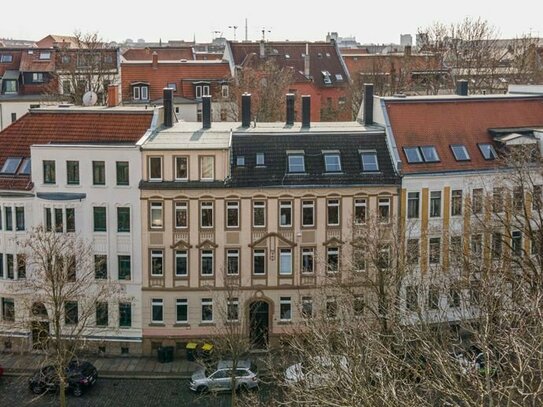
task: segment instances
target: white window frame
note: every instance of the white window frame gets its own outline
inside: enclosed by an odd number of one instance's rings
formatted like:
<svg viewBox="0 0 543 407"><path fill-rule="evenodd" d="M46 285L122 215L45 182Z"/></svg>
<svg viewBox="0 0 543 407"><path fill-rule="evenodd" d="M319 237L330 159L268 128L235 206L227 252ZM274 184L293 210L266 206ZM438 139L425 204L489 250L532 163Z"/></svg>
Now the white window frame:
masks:
<svg viewBox="0 0 543 407"><path fill-rule="evenodd" d="M187 277L189 274L189 270L188 251L186 250L175 250L175 255L174 253L175 258L175 262L174 266L175 270L175 277ZM184 274L178 273L177 264L177 260L180 258L184 258L185 260L186 265L186 269Z"/></svg>
<svg viewBox="0 0 543 407"><path fill-rule="evenodd" d="M152 156L148 157L148 179L153 182L156 181L161 181L163 180L163 176L162 157L160 156ZM152 174L152 167L151 162L155 160L159 160L160 164L160 176L158 177L153 177Z"/></svg>
<svg viewBox="0 0 543 407"><path fill-rule="evenodd" d="M203 277L209 277L214 276L215 261L214 256L214 250L210 249L201 249L200 252L200 276ZM204 258L209 259L211 259L211 273L204 273L204 267L203 269L204 262Z"/></svg>
<svg viewBox="0 0 543 407"><path fill-rule="evenodd" d="M227 254L226 273L228 276L232 276L239 275L240 273L240 251L239 249L235 249L229 248L231 249L227 249ZM230 266L230 259L235 257L237 265L236 269L236 273L232 273L231 274L229 264Z"/></svg>
<svg viewBox="0 0 543 407"><path fill-rule="evenodd" d="M287 296L283 297L280 297L279 310L279 315L280 321L284 322L288 322L292 321L292 301L291 297L285 297ZM289 314L288 318L283 318L282 311L281 313L283 305L287 306L288 304L289 308Z"/></svg>
<svg viewBox="0 0 543 407"><path fill-rule="evenodd" d="M303 153L296 154L292 153L294 154L288 154L288 173L295 174L302 174L306 172L305 169L305 157ZM294 167L301 167L301 171L297 170L294 170ZM297 160L300 160L300 162L296 163Z"/></svg>
<svg viewBox="0 0 543 407"><path fill-rule="evenodd" d="M302 215L301 217L302 227L314 227L315 225L315 201L313 200L302 200ZM312 212L312 223L310 224L305 224L304 221L304 212L303 214L305 208L311 208Z"/></svg>
<svg viewBox="0 0 543 407"><path fill-rule="evenodd" d="M310 274L314 273L315 269L315 249L312 247L302 247L301 252L301 273L304 274ZM311 270L306 269L304 266L305 263L304 258L307 257L311 257L311 264L312 266Z"/></svg>
<svg viewBox="0 0 543 407"><path fill-rule="evenodd" d="M149 210L150 212L149 216L150 228L153 229L163 229L164 225L163 210L163 202L150 202ZM160 219L160 225L155 225L153 221L154 218L155 220L154 214L157 213L160 215L157 219Z"/></svg>
<svg viewBox="0 0 543 407"><path fill-rule="evenodd" d="M200 181L214 181L215 177L215 157L213 156L200 156L199 158L200 172ZM205 177L204 176L204 166L205 168L204 161L209 160L210 160L212 165L211 166L211 176Z"/></svg>
<svg viewBox="0 0 543 407"><path fill-rule="evenodd" d="M259 167L265 166L265 154L263 153L256 153L256 166L261 166Z"/></svg>
<svg viewBox="0 0 543 407"><path fill-rule="evenodd" d="M133 100L140 100L141 96L141 90L139 86L133 86Z"/></svg>
<svg viewBox="0 0 543 407"><path fill-rule="evenodd" d="M293 252L292 248L279 248L279 275L292 275L293 271ZM287 266L287 268L283 267Z"/></svg>
<svg viewBox="0 0 543 407"><path fill-rule="evenodd" d="M180 299L176 299L176 307L175 311L176 315L176 323L181 324L185 324L189 322L189 309L188 300L184 298ZM179 306L185 306L186 312L186 319L184 320L179 319L178 316L179 316L178 309Z"/></svg>
<svg viewBox="0 0 543 407"><path fill-rule="evenodd" d="M175 226L176 229L187 229L189 225L189 206L188 201L176 201L175 204L174 208ZM186 225L184 226L180 226L177 221L177 215L178 211L185 211L186 213L185 220L186 218Z"/></svg>
<svg viewBox="0 0 543 407"><path fill-rule="evenodd" d="M380 171L379 167L379 163L377 153L376 151L360 151L360 156L362 167L362 171L365 172L378 172ZM366 162L363 157L372 157L372 162Z"/></svg>
<svg viewBox="0 0 543 407"><path fill-rule="evenodd" d="M292 227L293 223L293 205L292 201L286 200L281 200L279 203L279 226L284 228L288 227ZM282 216L282 210L287 208L290 212L290 223L283 223Z"/></svg>
<svg viewBox="0 0 543 407"><path fill-rule="evenodd" d="M366 198L355 198L354 201L354 207L355 207L353 215L353 223L356 225L362 225L366 224L368 215L368 199ZM364 208L364 220L360 221L356 216L356 208Z"/></svg>
<svg viewBox="0 0 543 407"><path fill-rule="evenodd" d="M151 322L154 323L164 323L164 300L162 299L158 299L155 298L151 299ZM159 320L155 320L154 317L154 311L155 307L160 307L161 311L162 318Z"/></svg>
<svg viewBox="0 0 543 407"><path fill-rule="evenodd" d="M266 210L266 201L264 200L255 200L254 202L253 200L252 217L252 224L254 228L265 228L266 226L267 221ZM263 212L263 223L261 224L256 224L255 219L256 221L256 211L258 210L262 210Z"/></svg>
<svg viewBox="0 0 543 407"><path fill-rule="evenodd" d="M157 249L155 250L151 250L151 268L150 272L152 277L163 277L164 275L164 251L161 249ZM161 259L161 263L162 265L160 274L155 273L155 271L153 265L153 259Z"/></svg>
<svg viewBox="0 0 543 407"><path fill-rule="evenodd" d="M327 247L326 250L326 272L331 274L335 274L339 272L340 264L340 252L339 247ZM334 255L334 253L337 257L337 269L335 270L331 269L329 260L331 255Z"/></svg>
<svg viewBox="0 0 543 407"><path fill-rule="evenodd" d="M189 157L187 156L176 156L175 159L175 180L178 181L188 181L189 175ZM186 173L186 177L179 178L177 173L178 165L178 160L180 160L183 159L186 161L186 166L187 170Z"/></svg>
<svg viewBox="0 0 543 407"><path fill-rule="evenodd" d="M213 299L211 298L202 298L201 301L201 323L213 323L214 321L213 303ZM210 306L211 312L211 319L209 320L204 320L203 317L203 312L204 306Z"/></svg>
<svg viewBox="0 0 543 407"><path fill-rule="evenodd" d="M149 95L148 86L144 85L142 86L141 87L141 100L144 101L148 101L149 99Z"/></svg>
<svg viewBox="0 0 543 407"><path fill-rule="evenodd" d="M338 198L334 198L332 199L328 199L327 201L326 216L327 226L339 226L341 223L341 200ZM330 212L328 211L332 208L337 208L337 223L331 223L330 220Z"/></svg>
<svg viewBox="0 0 543 407"><path fill-rule="evenodd" d="M238 201L227 201L226 204L226 228L229 229L235 229L239 228L240 224L240 202ZM236 213L236 224L234 225L230 225L228 224L229 220L229 211L235 211Z"/></svg>
<svg viewBox="0 0 543 407"><path fill-rule="evenodd" d="M341 158L340 153L325 153L324 156L325 168L325 172L330 173L341 173L342 171Z"/></svg>
<svg viewBox="0 0 543 407"><path fill-rule="evenodd" d="M392 215L392 211L391 198L387 197L382 197L384 198L378 198L378 206L379 222L382 223L389 223L391 219ZM381 207L388 207L388 215L386 219L381 218L380 214L381 210Z"/></svg>
<svg viewBox="0 0 543 407"><path fill-rule="evenodd" d="M266 252L264 249L259 249L257 248L252 250L252 274L258 276L265 276L267 271ZM255 270L255 258L257 258L258 257L262 257L263 259L263 272L261 273L256 273Z"/></svg>
<svg viewBox="0 0 543 407"><path fill-rule="evenodd" d="M214 226L214 202L212 201L200 201L200 228L205 229L212 229ZM210 209L211 211L211 225L208 225L204 226L203 223L203 212L204 210L208 210Z"/></svg>
<svg viewBox="0 0 543 407"><path fill-rule="evenodd" d="M240 312L239 305L239 298L235 297L231 298L227 299L226 320L228 322L238 322L239 320L239 310ZM235 306L236 310L236 316L238 316L234 319L230 318L230 308L231 306Z"/></svg>

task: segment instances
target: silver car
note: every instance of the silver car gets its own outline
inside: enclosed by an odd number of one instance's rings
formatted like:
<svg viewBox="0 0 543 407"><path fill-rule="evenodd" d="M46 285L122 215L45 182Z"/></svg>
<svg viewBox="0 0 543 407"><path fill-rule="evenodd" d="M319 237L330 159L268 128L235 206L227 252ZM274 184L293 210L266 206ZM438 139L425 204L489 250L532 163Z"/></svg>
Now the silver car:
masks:
<svg viewBox="0 0 543 407"><path fill-rule="evenodd" d="M235 375L235 381L232 378L232 372L233 360L220 360L215 368L207 368L202 367L193 373L189 387L193 391L201 393L209 391L232 391L233 382L235 382L235 389L241 391L259 388L258 387L257 367L249 360L241 360L237 363Z"/></svg>

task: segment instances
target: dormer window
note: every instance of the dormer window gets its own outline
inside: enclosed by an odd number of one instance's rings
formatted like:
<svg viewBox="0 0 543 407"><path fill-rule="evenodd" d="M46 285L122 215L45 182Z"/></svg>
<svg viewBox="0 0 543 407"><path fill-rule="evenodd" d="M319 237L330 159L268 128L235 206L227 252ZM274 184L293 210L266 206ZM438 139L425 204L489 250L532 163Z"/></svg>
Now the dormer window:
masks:
<svg viewBox="0 0 543 407"><path fill-rule="evenodd" d="M256 166L264 166L265 164L265 157L264 153L257 153L256 156Z"/></svg>
<svg viewBox="0 0 543 407"><path fill-rule="evenodd" d="M176 83L168 83L166 88L173 89L174 92L177 92L177 87Z"/></svg>
<svg viewBox="0 0 543 407"><path fill-rule="evenodd" d="M202 96L209 96L210 94L210 86L207 84L200 84L195 86L195 94L196 98L202 98Z"/></svg>
<svg viewBox="0 0 543 407"><path fill-rule="evenodd" d="M493 146L493 145L484 143L486 144L479 144L478 146L485 160L494 160L497 158L497 154Z"/></svg>
<svg viewBox="0 0 543 407"><path fill-rule="evenodd" d="M325 171L329 173L334 173L340 172L342 171L341 166L341 160L339 152L327 152L329 153L324 153Z"/></svg>
<svg viewBox="0 0 543 407"><path fill-rule="evenodd" d="M470 160L470 157L465 145L450 145L451 148L456 160L459 161L466 161Z"/></svg>
<svg viewBox="0 0 543 407"><path fill-rule="evenodd" d="M362 164L362 171L367 172L375 172L379 171L379 167L378 162L377 155L376 151L360 151L361 160Z"/></svg>
<svg viewBox="0 0 543 407"><path fill-rule="evenodd" d="M421 146L420 149L422 153L425 162L439 162L440 160L439 156L436 150L435 146Z"/></svg>
<svg viewBox="0 0 543 407"><path fill-rule="evenodd" d="M31 172L31 159L29 158L25 158L19 168L19 169L18 173L22 175L29 175Z"/></svg>
<svg viewBox="0 0 543 407"><path fill-rule="evenodd" d="M49 51L41 51L39 55L39 60L50 60L51 58L51 52Z"/></svg>
<svg viewBox="0 0 543 407"><path fill-rule="evenodd" d="M149 100L149 87L147 84L143 84L139 83L141 84L136 84L132 85L133 95L133 100L138 101L138 100L145 101Z"/></svg>
<svg viewBox="0 0 543 407"><path fill-rule="evenodd" d="M288 172L291 173L304 173L305 171L305 162L303 153L293 153L288 155Z"/></svg>
<svg viewBox="0 0 543 407"><path fill-rule="evenodd" d="M32 82L35 83L43 83L44 81L43 73L33 73L32 76Z"/></svg>
<svg viewBox="0 0 543 407"><path fill-rule="evenodd" d="M419 163L423 162L423 158L421 153L418 147L404 147L404 152L407 158L408 163Z"/></svg>
<svg viewBox="0 0 543 407"><path fill-rule="evenodd" d="M11 63L13 60L13 56L10 54L1 54L0 57L0 63Z"/></svg>
<svg viewBox="0 0 543 407"><path fill-rule="evenodd" d="M18 157L8 157L5 162L1 170L0 169L0 173L5 174L15 174L22 160L22 158Z"/></svg>
<svg viewBox="0 0 543 407"><path fill-rule="evenodd" d="M327 71L321 71L323 78L324 84L329 85L331 85L332 84L331 77L330 73Z"/></svg>
<svg viewBox="0 0 543 407"><path fill-rule="evenodd" d="M236 159L236 166L241 167L245 166L245 157L243 156L237 156Z"/></svg>

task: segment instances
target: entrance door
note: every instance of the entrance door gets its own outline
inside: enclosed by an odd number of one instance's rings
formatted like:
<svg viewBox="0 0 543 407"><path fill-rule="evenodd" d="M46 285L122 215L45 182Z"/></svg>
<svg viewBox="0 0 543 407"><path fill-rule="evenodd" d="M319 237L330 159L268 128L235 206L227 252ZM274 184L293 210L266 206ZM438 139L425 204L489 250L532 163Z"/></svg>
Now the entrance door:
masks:
<svg viewBox="0 0 543 407"><path fill-rule="evenodd" d="M249 315L250 327L250 339L253 346L261 349L267 347L269 331L269 303L262 301L256 301L250 305Z"/></svg>
<svg viewBox="0 0 543 407"><path fill-rule="evenodd" d="M49 322L45 321L32 321L32 345L33 349L37 350L41 350L46 349L49 335Z"/></svg>

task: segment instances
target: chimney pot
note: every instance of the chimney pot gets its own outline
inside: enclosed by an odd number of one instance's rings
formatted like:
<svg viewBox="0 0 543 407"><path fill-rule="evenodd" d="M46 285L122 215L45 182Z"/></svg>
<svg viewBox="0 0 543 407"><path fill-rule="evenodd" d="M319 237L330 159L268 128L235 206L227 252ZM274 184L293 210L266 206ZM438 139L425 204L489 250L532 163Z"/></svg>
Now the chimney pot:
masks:
<svg viewBox="0 0 543 407"><path fill-rule="evenodd" d="M302 98L302 127L304 127L309 128L310 127L311 117L310 119L311 111L311 96L309 95L303 95Z"/></svg>
<svg viewBox="0 0 543 407"><path fill-rule="evenodd" d="M173 89L169 88L163 88L163 97L164 119L164 127L173 127Z"/></svg>
<svg viewBox="0 0 543 407"><path fill-rule="evenodd" d="M456 85L456 94L459 96L468 96L468 81L466 80L457 80Z"/></svg>
<svg viewBox="0 0 543 407"><path fill-rule="evenodd" d="M251 117L251 94L245 92L242 96L242 127L246 128L250 127Z"/></svg>
<svg viewBox="0 0 543 407"><path fill-rule="evenodd" d="M202 96L202 125L203 129L207 129L211 128L211 96L209 95L206 95Z"/></svg>
<svg viewBox="0 0 543 407"><path fill-rule="evenodd" d="M294 123L294 113L295 99L295 95L292 93L287 93L286 96L286 125L291 127Z"/></svg>
<svg viewBox="0 0 543 407"><path fill-rule="evenodd" d="M365 83L364 86L363 114L364 125L373 125L373 83Z"/></svg>

